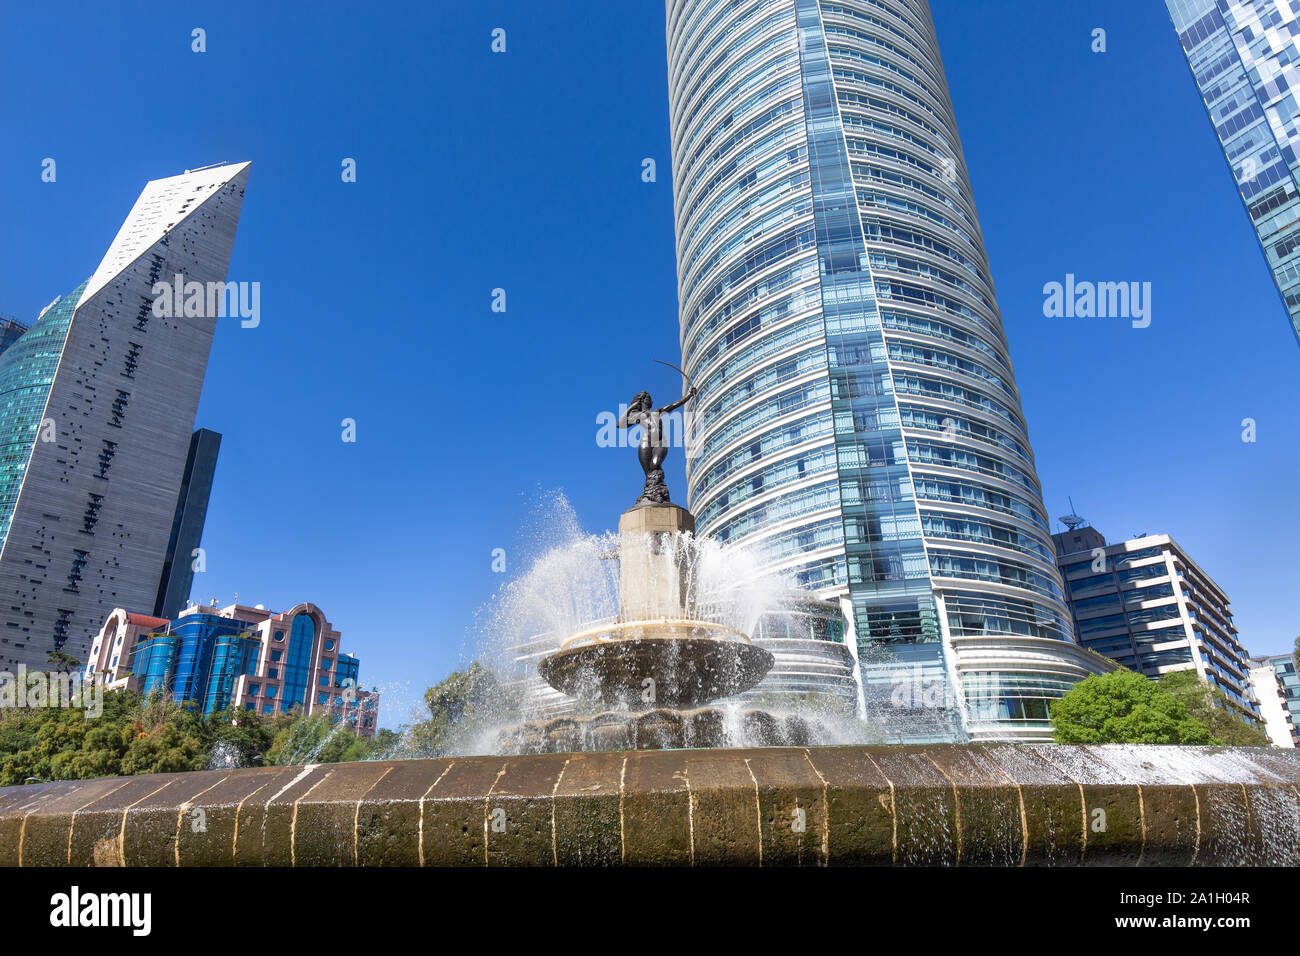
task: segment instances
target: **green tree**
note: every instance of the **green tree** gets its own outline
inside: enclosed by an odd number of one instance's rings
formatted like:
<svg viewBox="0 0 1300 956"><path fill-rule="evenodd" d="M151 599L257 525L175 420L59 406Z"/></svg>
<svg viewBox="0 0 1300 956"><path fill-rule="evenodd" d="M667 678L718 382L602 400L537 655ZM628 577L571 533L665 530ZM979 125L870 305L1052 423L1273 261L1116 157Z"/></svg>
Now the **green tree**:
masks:
<svg viewBox="0 0 1300 956"><path fill-rule="evenodd" d="M291 722L291 718L279 715L267 720L255 712L239 708L232 708L210 714L203 720L200 731L204 749L208 754L210 763L216 754L220 753L223 761L232 761L235 766L258 766L269 762L267 755L279 727ZM224 766L230 764L218 763L213 766Z"/></svg>
<svg viewBox="0 0 1300 956"><path fill-rule="evenodd" d="M1126 670L1118 670L1104 675L1092 675L1077 684L1051 706L1050 715L1056 741L1060 743L1100 744L1109 743L1183 744L1207 744L1212 742L1209 729L1189 714L1185 703L1142 675Z"/></svg>
<svg viewBox="0 0 1300 956"><path fill-rule="evenodd" d="M80 659L72 655L66 653L60 650L55 650L50 652L47 658L47 662L53 665L58 672L63 673L70 673L81 668L82 664Z"/></svg>
<svg viewBox="0 0 1300 956"><path fill-rule="evenodd" d="M139 695L128 692L104 694L104 712L99 718L88 718L82 708L38 707L0 710L0 786L19 785L31 776L42 780L77 779L122 773L121 762L138 727L137 715Z"/></svg>
<svg viewBox="0 0 1300 956"><path fill-rule="evenodd" d="M397 733L381 730L374 742L359 737L347 726L332 724L326 716L302 717L297 713L265 716L246 710L228 710L203 716L195 707L178 703L162 692L144 696L131 690L105 692L103 714L89 719L81 708L40 707L0 709L0 786L21 784L28 779L54 780L204 769L211 764L215 750L226 761L242 766L276 763L328 762L372 759L395 748Z"/></svg>
<svg viewBox="0 0 1300 956"><path fill-rule="evenodd" d="M207 767L209 756L203 749L199 738L174 724L167 723L150 730L140 730L130 742L121 760L121 773L128 775L199 770Z"/></svg>
<svg viewBox="0 0 1300 956"><path fill-rule="evenodd" d="M1270 742L1266 730L1247 722L1233 707L1227 696L1220 690L1212 687L1193 670L1169 672L1158 680L1158 687L1183 701L1190 715L1209 729L1214 743L1235 746L1269 746Z"/></svg>
<svg viewBox="0 0 1300 956"><path fill-rule="evenodd" d="M416 755L434 756L446 754L468 743L475 734L496 723L504 723L516 710L515 702L506 693L490 670L476 661L463 671L455 671L425 693L425 702L430 714L429 719L413 726L410 732L411 748Z"/></svg>
<svg viewBox="0 0 1300 956"><path fill-rule="evenodd" d="M299 717L279 727L267 751L267 762L279 765L301 765L307 763L330 763L358 761L377 758L393 748L398 736L391 731L379 731L375 742L360 736L348 725L334 722L326 714L315 714L305 717Z"/></svg>

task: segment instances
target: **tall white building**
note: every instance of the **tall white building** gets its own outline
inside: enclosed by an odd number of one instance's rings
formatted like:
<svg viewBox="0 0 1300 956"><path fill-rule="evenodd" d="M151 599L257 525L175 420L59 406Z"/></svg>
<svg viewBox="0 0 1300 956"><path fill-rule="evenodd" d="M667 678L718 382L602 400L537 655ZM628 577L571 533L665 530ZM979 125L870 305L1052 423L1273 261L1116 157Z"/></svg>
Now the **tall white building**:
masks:
<svg viewBox="0 0 1300 956"><path fill-rule="evenodd" d="M45 308L35 325L0 356L0 667L42 666L55 648L84 659L92 638L114 607L152 608L155 604L219 307L215 301L226 276L250 165L245 163L208 168L148 183L92 277ZM155 309L159 282L172 286L181 275L190 307ZM200 300L187 294L202 288Z"/></svg>
<svg viewBox="0 0 1300 956"><path fill-rule="evenodd" d="M1282 681L1282 676L1268 658L1252 658L1250 662L1249 681L1269 738L1275 746L1292 749L1300 745L1300 734L1293 722L1292 714L1288 707L1286 689Z"/></svg>
<svg viewBox="0 0 1300 956"><path fill-rule="evenodd" d="M897 728L899 740L1049 737L1047 705L1080 678L1109 666L1074 643L1031 448L930 12L926 0L667 0L667 34L681 341L686 373L700 388L687 469L690 502L699 533L750 547L799 585L843 603L864 712Z"/></svg>

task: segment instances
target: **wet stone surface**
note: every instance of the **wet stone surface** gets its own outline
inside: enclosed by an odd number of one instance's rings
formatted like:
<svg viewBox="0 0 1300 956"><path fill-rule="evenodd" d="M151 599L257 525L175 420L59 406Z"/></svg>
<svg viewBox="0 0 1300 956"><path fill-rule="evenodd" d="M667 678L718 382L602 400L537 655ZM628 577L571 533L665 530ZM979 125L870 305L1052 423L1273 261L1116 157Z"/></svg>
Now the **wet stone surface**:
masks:
<svg viewBox="0 0 1300 956"><path fill-rule="evenodd" d="M48 783L0 790L0 865L542 866L607 865L1300 865L1300 753L1222 748L939 745L918 747L766 747L739 749L665 749L548 753L215 771ZM609 721L588 729L618 743L627 733L682 734L671 718L640 715L645 726Z"/></svg>

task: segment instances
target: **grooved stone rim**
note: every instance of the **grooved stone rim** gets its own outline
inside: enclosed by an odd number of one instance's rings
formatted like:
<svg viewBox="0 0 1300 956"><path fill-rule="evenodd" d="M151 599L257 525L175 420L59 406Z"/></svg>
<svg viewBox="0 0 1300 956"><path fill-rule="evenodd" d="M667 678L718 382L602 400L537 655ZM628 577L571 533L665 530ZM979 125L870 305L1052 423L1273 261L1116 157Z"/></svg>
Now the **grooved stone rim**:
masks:
<svg viewBox="0 0 1300 956"><path fill-rule="evenodd" d="M1261 749L1032 745L939 745L692 750L492 756L249 769L73 781L0 789L0 865L543 866L572 865L1300 865L1300 752Z"/></svg>

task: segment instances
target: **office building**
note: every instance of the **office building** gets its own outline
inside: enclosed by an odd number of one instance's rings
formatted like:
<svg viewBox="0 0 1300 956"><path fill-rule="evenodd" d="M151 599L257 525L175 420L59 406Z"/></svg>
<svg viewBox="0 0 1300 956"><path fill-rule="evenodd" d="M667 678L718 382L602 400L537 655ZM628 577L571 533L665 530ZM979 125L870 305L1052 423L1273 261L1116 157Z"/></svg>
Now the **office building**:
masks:
<svg viewBox="0 0 1300 956"><path fill-rule="evenodd" d="M192 434L175 509L173 523L153 611L155 616L175 618L188 603L196 566L201 556L199 551L221 440L219 433L206 429L198 429Z"/></svg>
<svg viewBox="0 0 1300 956"><path fill-rule="evenodd" d="M16 319L15 317L0 313L0 354L2 354L28 330L28 326Z"/></svg>
<svg viewBox="0 0 1300 956"><path fill-rule="evenodd" d="M859 709L897 741L1050 737L1043 701L1107 664L1074 644L1028 435L930 12L924 0L667 0L668 62L681 339L685 370L698 387L687 450L688 495L699 533L749 548L798 586L842 603L859 686ZM899 682L922 683L937 706L899 711ZM979 701L979 720L965 704Z"/></svg>
<svg viewBox="0 0 1300 956"><path fill-rule="evenodd" d="M1212 127L1280 295L1294 334L1300 341L1300 233L1295 227L1300 217L1300 193L1296 149L1300 139L1300 104L1295 93L1300 84L1300 6L1289 0L1166 0L1167 9Z"/></svg>
<svg viewBox="0 0 1300 956"><path fill-rule="evenodd" d="M1249 679L1254 698L1258 705L1264 728L1274 746L1293 749L1300 745L1300 737L1287 704L1286 689L1281 681L1282 673L1269 663L1267 659L1252 658L1249 663ZM1294 667L1291 672L1294 678Z"/></svg>
<svg viewBox="0 0 1300 956"><path fill-rule="evenodd" d="M44 667L50 651L59 649L84 659L97 632L113 608L155 609L211 343L249 170L247 163L210 168L148 183L92 277L46 307L34 325L0 355L0 556L0 668ZM181 313L169 308L173 296L184 298Z"/></svg>
<svg viewBox="0 0 1300 956"><path fill-rule="evenodd" d="M93 642L82 678L103 681L109 689L127 688L150 694L160 690L206 714L234 707L269 716L294 712L306 715L323 713L370 739L376 735L379 694L359 689L359 659L341 651L341 637L316 605L302 602L283 614L236 604L221 608L190 605L174 619L146 616L119 608L112 610Z"/></svg>
<svg viewBox="0 0 1300 956"><path fill-rule="evenodd" d="M1281 695L1282 705L1286 711L1292 730L1292 736L1297 739L1297 746L1300 746L1300 675L1297 671L1295 656L1289 654L1258 656L1250 660L1252 667L1268 666L1274 670Z"/></svg>
<svg viewBox="0 0 1300 956"><path fill-rule="evenodd" d="M1172 671L1193 670L1212 687L1221 691L1241 717L1259 723L1262 717L1249 689L1247 654L1238 637L1227 595L1175 540L1165 534L1149 535L1110 545L1092 526L1072 528L1055 536L1076 631L1083 645L1125 667L1154 679Z"/></svg>

